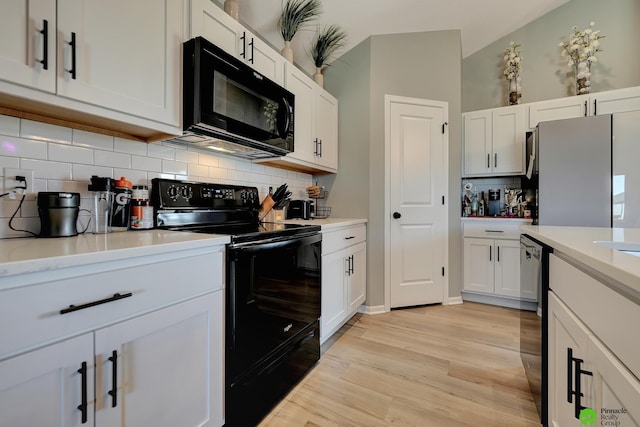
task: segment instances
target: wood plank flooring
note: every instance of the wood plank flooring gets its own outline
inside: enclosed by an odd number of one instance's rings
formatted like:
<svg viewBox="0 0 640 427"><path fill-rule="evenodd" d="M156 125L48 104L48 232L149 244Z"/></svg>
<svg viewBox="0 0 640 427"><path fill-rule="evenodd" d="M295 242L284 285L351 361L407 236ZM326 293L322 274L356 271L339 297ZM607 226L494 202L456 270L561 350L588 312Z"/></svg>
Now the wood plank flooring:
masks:
<svg viewBox="0 0 640 427"><path fill-rule="evenodd" d="M321 360L305 378L262 422L260 426L294 427L337 426L493 426L497 427L540 426L535 406L519 355L519 335L520 311L470 302L460 305L444 306L438 305L399 310L377 315L358 315L340 330L333 342L326 342Z"/></svg>

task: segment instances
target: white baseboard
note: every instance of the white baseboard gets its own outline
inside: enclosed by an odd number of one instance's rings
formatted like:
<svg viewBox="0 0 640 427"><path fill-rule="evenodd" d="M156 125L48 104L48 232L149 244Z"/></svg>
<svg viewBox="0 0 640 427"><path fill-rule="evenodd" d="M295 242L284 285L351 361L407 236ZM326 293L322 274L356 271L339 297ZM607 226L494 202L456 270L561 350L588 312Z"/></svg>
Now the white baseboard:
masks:
<svg viewBox="0 0 640 427"><path fill-rule="evenodd" d="M537 311L537 302L531 301L525 301L511 298L485 294L475 293L463 291L462 294L463 300L506 307L530 311Z"/></svg>
<svg viewBox="0 0 640 427"><path fill-rule="evenodd" d="M458 296L456 297L449 297L447 302L445 303L448 305L452 305L463 304L463 301L462 296Z"/></svg>
<svg viewBox="0 0 640 427"><path fill-rule="evenodd" d="M376 306L371 306L361 305L358 310L358 312L365 314L381 314L386 312L385 309L384 305Z"/></svg>

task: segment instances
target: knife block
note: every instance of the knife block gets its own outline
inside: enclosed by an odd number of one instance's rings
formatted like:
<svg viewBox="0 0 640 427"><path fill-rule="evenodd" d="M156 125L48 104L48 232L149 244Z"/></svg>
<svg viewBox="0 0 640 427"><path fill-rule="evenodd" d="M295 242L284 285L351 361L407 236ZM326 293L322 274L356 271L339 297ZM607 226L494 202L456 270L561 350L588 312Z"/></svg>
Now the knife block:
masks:
<svg viewBox="0 0 640 427"><path fill-rule="evenodd" d="M267 195L262 202L258 217L260 221L262 221L272 209L275 203L272 198L271 195Z"/></svg>

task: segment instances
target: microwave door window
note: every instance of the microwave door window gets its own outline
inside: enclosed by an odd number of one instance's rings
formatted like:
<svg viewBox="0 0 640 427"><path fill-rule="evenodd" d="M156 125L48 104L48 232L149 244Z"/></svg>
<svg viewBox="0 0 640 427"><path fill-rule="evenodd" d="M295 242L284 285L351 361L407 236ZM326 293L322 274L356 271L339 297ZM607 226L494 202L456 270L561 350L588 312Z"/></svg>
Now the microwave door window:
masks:
<svg viewBox="0 0 640 427"><path fill-rule="evenodd" d="M248 125L258 131L261 131L271 135L277 134L277 123L279 104L264 97L237 82L218 72L214 72L213 103L213 109L216 116L223 116L234 121Z"/></svg>

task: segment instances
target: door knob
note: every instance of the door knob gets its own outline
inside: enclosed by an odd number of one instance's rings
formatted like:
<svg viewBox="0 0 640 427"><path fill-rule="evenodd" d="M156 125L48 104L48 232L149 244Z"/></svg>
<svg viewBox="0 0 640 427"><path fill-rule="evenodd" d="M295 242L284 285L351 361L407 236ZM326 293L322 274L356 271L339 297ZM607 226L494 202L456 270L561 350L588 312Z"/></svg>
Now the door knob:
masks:
<svg viewBox="0 0 640 427"><path fill-rule="evenodd" d="M401 218L401 214L398 212L394 212L393 214L393 218L396 219L397 219Z"/></svg>

